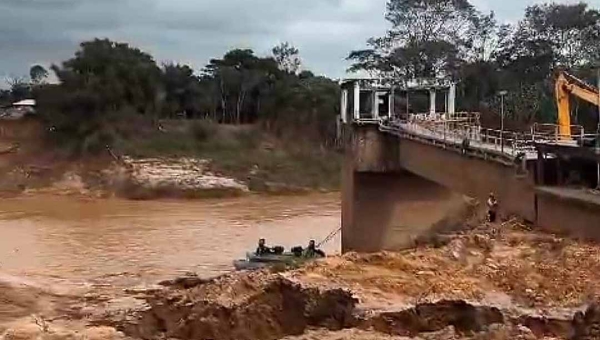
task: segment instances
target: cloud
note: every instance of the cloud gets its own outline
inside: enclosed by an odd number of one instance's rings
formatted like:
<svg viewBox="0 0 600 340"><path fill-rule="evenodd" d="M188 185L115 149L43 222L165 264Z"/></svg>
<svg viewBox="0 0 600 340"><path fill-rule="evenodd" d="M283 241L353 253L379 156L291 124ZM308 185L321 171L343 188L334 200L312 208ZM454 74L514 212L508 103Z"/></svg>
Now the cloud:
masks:
<svg viewBox="0 0 600 340"><path fill-rule="evenodd" d="M98 37L128 42L151 53L160 61L177 61L190 64L196 69L200 69L212 58L222 56L228 49L238 47L251 48L260 54L266 54L278 42L290 41L300 49L305 65L317 73L335 77L343 76L347 63L343 60L351 50L364 47L367 38L383 34L388 26L384 18L386 0L121 0L0 0L0 79L2 74L25 75L32 64L39 63L46 65L59 62L72 56L80 42ZM530 0L471 0L484 11L495 10L501 20L518 20L526 6L536 1ZM600 8L600 0L592 0L591 4Z"/></svg>
<svg viewBox="0 0 600 340"><path fill-rule="evenodd" d="M229 48L242 47L253 48L257 53L266 54L276 44L283 41L289 41L299 47L307 66L314 67L316 72L336 76L343 74L345 66L341 61L351 49L362 45L367 38L384 32L386 25L382 17L386 0L307 0L303 1L281 0L222 0L218 2L204 0L0 0L0 74L26 74L29 66L35 63L49 64L59 62L71 56L80 42L98 37L126 41L151 53L160 61L179 61L192 64L196 69L203 67L209 59L223 55Z"/></svg>

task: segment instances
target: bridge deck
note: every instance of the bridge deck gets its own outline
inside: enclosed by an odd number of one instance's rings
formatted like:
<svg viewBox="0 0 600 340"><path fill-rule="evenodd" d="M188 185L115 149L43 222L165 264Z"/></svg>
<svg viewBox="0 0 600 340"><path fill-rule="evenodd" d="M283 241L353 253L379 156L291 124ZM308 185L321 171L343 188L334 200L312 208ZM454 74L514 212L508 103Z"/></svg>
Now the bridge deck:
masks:
<svg viewBox="0 0 600 340"><path fill-rule="evenodd" d="M379 126L380 131L393 134L402 137L413 137L425 139L440 144L457 148L461 148L463 140L469 138L469 149L479 151L479 153L486 155L490 155L513 162L520 154L526 160L533 160L537 159L537 152L534 146L533 137L508 131L504 132L482 128L476 125L465 125L450 121L418 121L382 120L363 120L356 122L359 124L371 124Z"/></svg>
<svg viewBox="0 0 600 340"><path fill-rule="evenodd" d="M552 195L561 198L574 200L588 203L600 207L600 193L596 191L592 190L588 190L579 188L557 187L537 187L536 189L537 191Z"/></svg>
<svg viewBox="0 0 600 340"><path fill-rule="evenodd" d="M519 152L523 152L525 159L532 160L537 158L537 152L529 148L517 147L513 147L511 143L507 143L503 146L499 140L498 143L485 142L481 136L481 134L471 134L469 140L469 147L471 148L480 150L485 152L503 154L508 157L516 157ZM409 123L400 123L399 128L404 132L415 135L437 140L448 144L461 145L464 138L457 133L450 131L446 131L446 133L429 129L419 124Z"/></svg>

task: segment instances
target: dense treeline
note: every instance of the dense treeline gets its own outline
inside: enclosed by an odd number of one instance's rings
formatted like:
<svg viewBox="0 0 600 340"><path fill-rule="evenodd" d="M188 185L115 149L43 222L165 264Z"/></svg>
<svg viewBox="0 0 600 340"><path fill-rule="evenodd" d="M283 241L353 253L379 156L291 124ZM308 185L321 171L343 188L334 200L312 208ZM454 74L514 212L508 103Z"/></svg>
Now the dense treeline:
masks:
<svg viewBox="0 0 600 340"><path fill-rule="evenodd" d="M285 134L289 137L300 136L330 145L335 138L335 120L338 102L338 86L336 82L300 69L299 51L287 42L273 48L273 56L259 57L250 49L236 49L228 52L220 59L213 59L197 73L190 66L177 64L158 65L152 56L127 44L99 39L82 43L73 58L51 68L58 79L58 84L45 84L48 73L37 65L31 71L31 83L20 78L11 83L11 90L2 93L4 101L18 100L33 94L38 103L38 111L48 124L55 140L82 151L100 149L129 134L140 124L151 122L159 128L161 119L205 119L224 124L237 124L258 123L276 133Z"/></svg>
<svg viewBox="0 0 600 340"><path fill-rule="evenodd" d="M487 112L499 112L498 91L507 90L506 107L509 117L525 126L534 121L554 121L556 114L553 95L553 83L557 70L566 70L595 85L600 58L600 12L584 3L566 5L551 3L528 6L523 17L516 25L499 24L493 13L484 14L479 11L467 0L389 0L386 17L392 26L385 36L369 39L367 49L352 52L348 58L354 62L351 70L365 70L373 74L403 78L422 77L451 77L459 82L458 109ZM579 102L574 113L577 122L595 127L597 110Z"/></svg>
<svg viewBox="0 0 600 340"><path fill-rule="evenodd" d="M41 115L51 128L53 137L61 143L74 144L80 151L102 147L128 135L142 122L160 127L160 120L167 118L192 119L201 118L224 124L256 123L271 131L291 138L301 138L331 145L335 138L339 88L336 82L301 70L299 51L287 42L275 47L271 56L258 56L248 49L232 49L221 58L212 60L200 70L178 64L158 65L151 55L125 44L104 40L84 42L72 58L51 68L60 82L55 85L45 83L48 72L38 65L31 69L30 80L12 79L10 91L0 91L0 104L34 95ZM368 39L368 48L350 53L351 71L363 70L377 76L389 76L405 79L417 77L451 77L458 82L458 110L488 112L496 121L500 107L499 91L507 90L505 109L513 127L528 128L533 121L553 122L556 116L553 89L556 72L563 69L595 85L600 63L600 11L585 4L541 4L528 7L522 19L514 25L499 24L493 13L483 14L467 0L388 0L386 18L392 26L385 36ZM573 114L575 123L594 130L597 123L597 109L577 100ZM418 97L412 97L413 112L420 110ZM398 96L398 113L405 109L402 96Z"/></svg>

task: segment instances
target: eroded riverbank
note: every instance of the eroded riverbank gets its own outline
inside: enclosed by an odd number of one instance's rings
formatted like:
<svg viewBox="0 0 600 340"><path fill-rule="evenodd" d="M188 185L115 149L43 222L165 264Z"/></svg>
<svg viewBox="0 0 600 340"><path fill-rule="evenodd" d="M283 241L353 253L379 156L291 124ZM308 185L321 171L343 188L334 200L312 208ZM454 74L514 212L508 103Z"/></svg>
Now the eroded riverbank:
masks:
<svg viewBox="0 0 600 340"><path fill-rule="evenodd" d="M30 291L36 293L36 308L12 314L0 314L11 321L3 325L6 339L127 339L284 339L288 340L313 339L589 339L597 339L600 316L596 302L600 292L600 246L561 238L532 230L524 225L515 222L492 226L481 224L470 230L433 239L433 243L399 253L384 253L368 255L349 254L326 259L295 270L280 273L262 272L229 274L208 280L193 276L156 285L123 289L97 287L83 294L53 293L43 287L35 287L26 282L16 282L3 292L19 297L18 292ZM4 307L19 311L18 307L32 303L14 298Z"/></svg>

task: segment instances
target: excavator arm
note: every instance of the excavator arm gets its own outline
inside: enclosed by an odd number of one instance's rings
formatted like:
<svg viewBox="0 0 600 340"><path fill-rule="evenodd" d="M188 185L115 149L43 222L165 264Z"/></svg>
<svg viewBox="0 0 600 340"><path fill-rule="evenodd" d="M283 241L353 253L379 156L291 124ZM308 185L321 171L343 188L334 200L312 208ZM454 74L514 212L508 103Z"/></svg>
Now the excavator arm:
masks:
<svg viewBox="0 0 600 340"><path fill-rule="evenodd" d="M571 139L570 98L571 95L590 103L596 106L600 106L600 95L598 89L571 75L565 72L561 72L558 77L555 84L555 93L558 110L558 117L559 133L562 139Z"/></svg>

